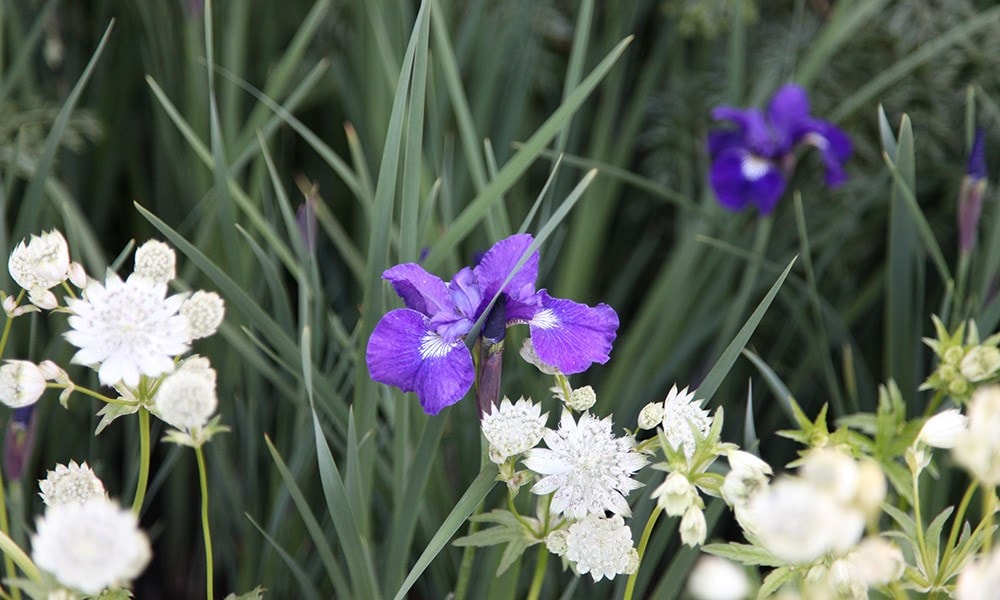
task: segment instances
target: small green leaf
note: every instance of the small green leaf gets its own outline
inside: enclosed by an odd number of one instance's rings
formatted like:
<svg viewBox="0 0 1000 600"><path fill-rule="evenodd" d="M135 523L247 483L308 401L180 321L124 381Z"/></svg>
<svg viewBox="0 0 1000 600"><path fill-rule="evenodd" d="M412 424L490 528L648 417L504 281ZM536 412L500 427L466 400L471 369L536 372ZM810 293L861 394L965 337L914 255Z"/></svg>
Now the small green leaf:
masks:
<svg viewBox="0 0 1000 600"><path fill-rule="evenodd" d="M785 566L786 567L780 567L772 571L764 580L758 591L757 598L761 600L771 597L777 589L791 579L794 573L793 568Z"/></svg>
<svg viewBox="0 0 1000 600"><path fill-rule="evenodd" d="M787 566L787 561L778 558L762 547L732 542L725 544L710 544L703 547L703 552L735 561L745 565L773 567Z"/></svg>

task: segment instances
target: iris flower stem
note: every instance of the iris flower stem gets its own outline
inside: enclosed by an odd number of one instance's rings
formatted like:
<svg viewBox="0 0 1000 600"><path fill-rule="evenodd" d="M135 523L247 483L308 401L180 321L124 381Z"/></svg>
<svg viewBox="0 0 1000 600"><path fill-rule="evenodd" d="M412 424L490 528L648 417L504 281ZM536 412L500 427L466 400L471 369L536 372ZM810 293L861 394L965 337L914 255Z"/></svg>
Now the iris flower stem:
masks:
<svg viewBox="0 0 1000 600"><path fill-rule="evenodd" d="M623 599L626 600L631 600L633 596L639 570L641 566L643 557L656 522L662 511L658 503L654 508L649 518L645 527L637 550L639 558L639 565L633 573L629 575Z"/></svg>
<svg viewBox="0 0 1000 600"><path fill-rule="evenodd" d="M213 574L213 557L209 517L209 505L208 496L207 473L203 450L200 445L195 447L195 451L198 465L202 499L201 504L201 512L205 551L206 569L206 600L213 600L213 591L214 587Z"/></svg>
<svg viewBox="0 0 1000 600"><path fill-rule="evenodd" d="M527 600L538 600L544 581L549 554L545 544L540 544L538 550L538 556L534 573L530 588L527 596Z"/></svg>
<svg viewBox="0 0 1000 600"><path fill-rule="evenodd" d="M978 486L978 481L973 479L966 491L962 499L954 516L952 525L941 563L942 567L942 572L947 572L949 562L955 547L958 537L967 509ZM938 583L943 583L939 574Z"/></svg>
<svg viewBox="0 0 1000 600"><path fill-rule="evenodd" d="M132 508L132 512L137 518L140 514L146 493L148 483L150 462L150 416L148 410L141 406L138 411L139 418L140 440L140 471L133 503Z"/></svg>

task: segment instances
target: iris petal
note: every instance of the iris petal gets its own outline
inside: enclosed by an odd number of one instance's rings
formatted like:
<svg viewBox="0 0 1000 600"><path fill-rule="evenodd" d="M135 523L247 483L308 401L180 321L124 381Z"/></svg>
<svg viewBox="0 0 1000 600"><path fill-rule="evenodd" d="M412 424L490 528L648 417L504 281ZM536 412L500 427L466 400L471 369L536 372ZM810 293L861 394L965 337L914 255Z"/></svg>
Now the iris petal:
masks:
<svg viewBox="0 0 1000 600"><path fill-rule="evenodd" d="M602 364L607 362L619 323L618 316L610 306L603 304L592 307L569 300L553 298L543 289L537 293L541 301L541 308L528 323L530 328L532 342L538 355L544 363L557 367L562 373L569 374L582 372L596 362Z"/></svg>
<svg viewBox="0 0 1000 600"><path fill-rule="evenodd" d="M743 210L750 202L757 206L762 213L771 213L784 191L786 179L777 166L763 158L755 156L744 150L734 148L724 152L717 157L711 166L710 181L722 205L731 210L736 211Z"/></svg>
<svg viewBox="0 0 1000 600"><path fill-rule="evenodd" d="M414 391L426 413L435 415L445 407L458 402L471 388L475 376L471 354L462 339L448 341L431 328L429 320L418 311L404 308L390 311L379 321L370 337L366 353L366 360L371 378L375 381L395 386L405 391Z"/></svg>
<svg viewBox="0 0 1000 600"><path fill-rule="evenodd" d="M382 276L385 280L389 281L397 293L404 301L407 307L429 317L444 312L455 312L455 304L447 287L441 279L414 263L405 263L393 267L385 271Z"/></svg>

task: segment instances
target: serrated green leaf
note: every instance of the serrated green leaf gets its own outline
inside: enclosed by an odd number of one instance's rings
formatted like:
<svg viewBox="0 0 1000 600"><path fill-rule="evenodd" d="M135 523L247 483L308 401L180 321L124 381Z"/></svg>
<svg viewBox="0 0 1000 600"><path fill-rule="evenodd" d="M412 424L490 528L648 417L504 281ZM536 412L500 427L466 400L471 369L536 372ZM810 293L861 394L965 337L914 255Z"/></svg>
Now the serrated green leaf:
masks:
<svg viewBox="0 0 1000 600"><path fill-rule="evenodd" d="M769 598L776 592L779 587L789 581L795 573L791 567L784 566L773 570L767 575L757 593L757 600L763 600Z"/></svg>
<svg viewBox="0 0 1000 600"><path fill-rule="evenodd" d="M710 544L702 547L703 552L738 562L745 565L755 566L780 567L787 565L787 561L779 559L765 549L754 545L732 542L725 544Z"/></svg>
<svg viewBox="0 0 1000 600"><path fill-rule="evenodd" d="M136 413L139 409L139 404L127 404L129 405L107 403L98 411L97 415L102 417L95 430L95 436L99 434L114 421L120 417Z"/></svg>

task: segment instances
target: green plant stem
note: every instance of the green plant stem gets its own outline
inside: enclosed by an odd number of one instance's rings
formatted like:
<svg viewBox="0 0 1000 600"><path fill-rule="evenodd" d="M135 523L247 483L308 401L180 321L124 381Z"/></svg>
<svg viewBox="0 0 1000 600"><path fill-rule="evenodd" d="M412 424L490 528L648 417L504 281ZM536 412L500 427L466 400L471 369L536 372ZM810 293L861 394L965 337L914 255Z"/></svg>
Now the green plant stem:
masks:
<svg viewBox="0 0 1000 600"><path fill-rule="evenodd" d="M0 531L4 535L9 537L10 533L9 522L7 510L6 492L4 478L0 475ZM4 559L5 567L8 579L14 579L17 575L13 559L10 555L5 553ZM20 600L20 590L15 587L11 589L11 597L15 600ZM0 591L3 591L2 585Z"/></svg>
<svg viewBox="0 0 1000 600"><path fill-rule="evenodd" d="M927 561L928 557L924 534L924 530L921 513L918 480L918 474L915 470L911 470L912 485L914 502L913 504L915 527L917 539L916 542L919 559L923 566L925 572L929 572L930 566Z"/></svg>
<svg viewBox="0 0 1000 600"><path fill-rule="evenodd" d="M941 562L942 568L939 572L944 573L949 572L948 564L955 547L965 514L975 492L978 487L978 481L973 479L966 491L959 505L955 515ZM938 584L943 583L939 575Z"/></svg>
<svg viewBox="0 0 1000 600"><path fill-rule="evenodd" d="M213 558L209 516L209 505L208 496L207 473L203 450L200 445L195 447L195 451L199 470L199 478L202 498L201 505L201 512L205 551L206 571L206 600L212 600L214 584L213 577Z"/></svg>
<svg viewBox="0 0 1000 600"><path fill-rule="evenodd" d="M539 544L538 557L531 585L527 596L527 600L538 600L544 581L549 554L545 544Z"/></svg>
<svg viewBox="0 0 1000 600"><path fill-rule="evenodd" d="M6 534L0 532L0 551L7 557L11 558L26 576L33 582L40 585L42 584L42 579L41 574L37 567L26 553Z"/></svg>
<svg viewBox="0 0 1000 600"><path fill-rule="evenodd" d="M632 599L640 565L656 522L662 511L661 507L657 504L650 515L645 527L637 550L639 558L639 565L633 573L629 575L623 599L628 600Z"/></svg>
<svg viewBox="0 0 1000 600"><path fill-rule="evenodd" d="M984 490L985 492L983 499L983 523L986 530L991 529L995 521L995 513L997 509L997 499L996 488L990 487ZM984 553L989 553L993 546L993 535L991 534L986 536L983 547Z"/></svg>
<svg viewBox="0 0 1000 600"><path fill-rule="evenodd" d="M144 501L148 483L150 462L150 416L148 410L141 406L138 411L139 418L140 440L140 468L138 480L132 508L132 513L138 518Z"/></svg>
<svg viewBox="0 0 1000 600"><path fill-rule="evenodd" d="M77 386L73 384L73 391L77 391L84 394L92 397L108 404L113 404L123 406L134 405L134 401L125 400L118 398L112 398L85 387ZM71 386L68 385L57 383L50 383L45 386L52 389L65 389Z"/></svg>

